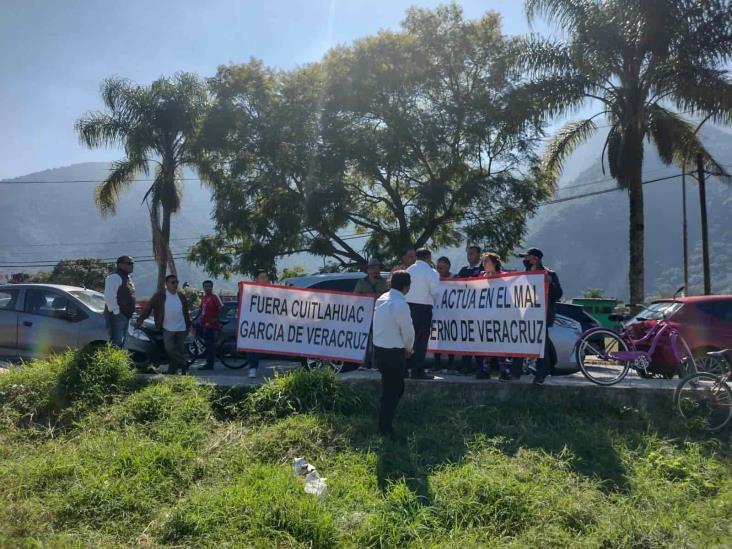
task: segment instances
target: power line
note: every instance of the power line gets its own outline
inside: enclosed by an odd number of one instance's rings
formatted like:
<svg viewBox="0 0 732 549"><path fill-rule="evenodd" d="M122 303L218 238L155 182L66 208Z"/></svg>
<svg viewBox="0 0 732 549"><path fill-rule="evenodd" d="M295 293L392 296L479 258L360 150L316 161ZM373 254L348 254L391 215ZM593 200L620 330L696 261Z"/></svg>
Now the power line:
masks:
<svg viewBox="0 0 732 549"><path fill-rule="evenodd" d="M152 239L147 239L145 240L111 241L103 242L84 242L62 243L36 244L12 245L0 243L0 247L17 249L18 248L47 247L59 247L82 246L105 245L127 244L144 243L152 243ZM199 240L202 236L192 237L171 238L169 242L178 241L184 241Z"/></svg>
<svg viewBox="0 0 732 549"><path fill-rule="evenodd" d="M0 184L7 185L15 185L30 184L34 185L55 184L91 184L89 183L100 184L104 181L94 180L67 180L45 181L41 181L25 180L21 181L15 180L1 180ZM178 181L203 181L199 178L187 178L177 178ZM133 182L154 182L155 179L144 178L146 179L134 179Z"/></svg>
<svg viewBox="0 0 732 549"><path fill-rule="evenodd" d="M42 264L31 263L21 264L0 264L0 268L12 269L33 268L42 268L55 267L61 261L67 261L66 259L53 262L52 260ZM135 263L147 263L157 261L153 258L147 258L143 259L135 259ZM112 260L93 258L80 258L83 259L92 259L104 262L112 262L116 260L116 258L110 259ZM172 256L172 259L177 260L186 259L187 255L182 255L178 256ZM68 261L74 261L72 258Z"/></svg>

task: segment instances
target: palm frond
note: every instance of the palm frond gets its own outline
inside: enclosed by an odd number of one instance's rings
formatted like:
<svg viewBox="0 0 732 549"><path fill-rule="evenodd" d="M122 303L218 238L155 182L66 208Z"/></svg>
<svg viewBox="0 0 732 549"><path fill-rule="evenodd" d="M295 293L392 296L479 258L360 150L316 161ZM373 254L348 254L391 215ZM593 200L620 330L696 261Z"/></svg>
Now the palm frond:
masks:
<svg viewBox="0 0 732 549"><path fill-rule="evenodd" d="M565 29L572 30L576 28L586 16L591 4L588 0L525 0L525 11L528 21L532 22L539 16L543 16L550 22L554 22Z"/></svg>
<svg viewBox="0 0 732 549"><path fill-rule="evenodd" d="M112 164L112 170L109 176L96 188L95 195L95 201L102 215L114 214L116 210L116 205L122 192L131 185L136 175L145 169L145 163L138 160L128 160L117 161Z"/></svg>
<svg viewBox="0 0 732 549"><path fill-rule="evenodd" d="M572 110L579 108L593 90L593 82L583 75L576 74L568 77L552 77L529 82L518 86L508 95L508 108L518 116L540 115L543 119L560 115Z"/></svg>
<svg viewBox="0 0 732 549"><path fill-rule="evenodd" d="M712 122L726 124L732 123L732 81L726 71L693 66L686 66L682 68L676 67L672 74L673 82L673 100L678 110L691 114L712 115Z"/></svg>
<svg viewBox="0 0 732 549"><path fill-rule="evenodd" d="M92 148L107 146L114 146L124 141L130 129L130 127L128 123L113 116L99 112L89 113L84 117L78 120L75 125L75 129L79 136L80 142L87 147Z"/></svg>
<svg viewBox="0 0 732 549"><path fill-rule="evenodd" d="M556 134L549 143L542 162L542 170L547 177L552 181L556 181L561 173L564 161L580 144L588 139L597 130L597 126L591 118L577 122L569 122L560 130Z"/></svg>
<svg viewBox="0 0 732 549"><path fill-rule="evenodd" d="M574 73L577 69L572 57L570 46L564 42L552 41L536 35L518 38L512 42L508 55L510 63L514 70L531 78L538 76L552 76L556 77Z"/></svg>
<svg viewBox="0 0 732 549"><path fill-rule="evenodd" d="M680 167L693 165L698 154L702 154L704 164L711 167L721 177L729 181L730 177L724 168L718 163L704 146L697 134L692 124L677 114L656 104L649 107L648 112L648 130L655 144L662 161L668 164L674 163Z"/></svg>

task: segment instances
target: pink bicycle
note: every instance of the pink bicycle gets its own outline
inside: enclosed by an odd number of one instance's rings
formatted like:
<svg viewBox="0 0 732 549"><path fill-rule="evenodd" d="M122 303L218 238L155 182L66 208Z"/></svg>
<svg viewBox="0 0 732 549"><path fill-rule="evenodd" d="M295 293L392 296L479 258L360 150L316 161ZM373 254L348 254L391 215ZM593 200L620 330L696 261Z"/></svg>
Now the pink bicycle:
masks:
<svg viewBox="0 0 732 549"><path fill-rule="evenodd" d="M582 334L575 344L576 359L581 370L587 379L599 385L610 386L622 381L632 367L642 377L655 377L650 370L651 359L661 338L668 337L677 367L677 373L682 377L695 373L697 369L693 355L688 345L679 332L663 318L640 339L633 339L625 328L619 332L604 328L593 328ZM648 347L647 351L636 349L639 347Z"/></svg>

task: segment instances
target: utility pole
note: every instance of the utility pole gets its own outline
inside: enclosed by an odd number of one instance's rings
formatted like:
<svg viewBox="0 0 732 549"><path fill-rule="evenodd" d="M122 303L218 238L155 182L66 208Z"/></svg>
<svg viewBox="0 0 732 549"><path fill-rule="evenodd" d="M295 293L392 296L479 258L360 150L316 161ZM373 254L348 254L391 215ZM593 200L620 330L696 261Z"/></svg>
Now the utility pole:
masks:
<svg viewBox="0 0 732 549"><path fill-rule="evenodd" d="M682 176L682 199L683 221L683 270L684 296L689 295L688 262L688 233L687 210L686 183L686 165L684 161Z"/></svg>
<svg viewBox="0 0 732 549"><path fill-rule="evenodd" d="M710 267L709 259L708 238L707 209L706 199L705 178L703 155L699 152L696 158L697 162L701 223L702 256L703 264L703 273L704 295L711 295Z"/></svg>

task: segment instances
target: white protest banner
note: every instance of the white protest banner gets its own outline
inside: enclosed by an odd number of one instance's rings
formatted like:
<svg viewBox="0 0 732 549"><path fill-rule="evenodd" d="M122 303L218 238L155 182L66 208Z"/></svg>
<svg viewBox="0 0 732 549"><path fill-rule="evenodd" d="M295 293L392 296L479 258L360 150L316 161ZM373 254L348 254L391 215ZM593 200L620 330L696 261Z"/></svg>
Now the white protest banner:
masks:
<svg viewBox="0 0 732 549"><path fill-rule="evenodd" d="M512 357L528 357L537 358L543 356L546 333L546 307L548 289L543 272L504 273L490 278L443 280L440 284L440 295L434 306L431 336L429 350L438 353Z"/></svg>
<svg viewBox="0 0 732 549"><path fill-rule="evenodd" d="M237 345L239 350L284 355L301 356L360 363L364 361L373 314L375 298L351 293L297 288L293 287L240 282L238 318Z"/></svg>

